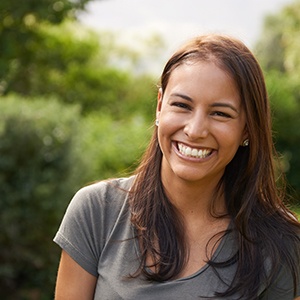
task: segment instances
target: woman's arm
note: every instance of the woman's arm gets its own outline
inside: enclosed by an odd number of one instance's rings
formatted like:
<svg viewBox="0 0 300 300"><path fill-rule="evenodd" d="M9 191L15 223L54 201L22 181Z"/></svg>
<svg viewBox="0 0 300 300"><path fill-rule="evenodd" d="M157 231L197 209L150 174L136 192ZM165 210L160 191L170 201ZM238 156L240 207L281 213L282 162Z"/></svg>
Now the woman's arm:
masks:
<svg viewBox="0 0 300 300"><path fill-rule="evenodd" d="M93 300L97 279L97 278L86 271L77 263L63 250L62 252L61 259L58 271L55 294L55 300L89 300Z"/></svg>

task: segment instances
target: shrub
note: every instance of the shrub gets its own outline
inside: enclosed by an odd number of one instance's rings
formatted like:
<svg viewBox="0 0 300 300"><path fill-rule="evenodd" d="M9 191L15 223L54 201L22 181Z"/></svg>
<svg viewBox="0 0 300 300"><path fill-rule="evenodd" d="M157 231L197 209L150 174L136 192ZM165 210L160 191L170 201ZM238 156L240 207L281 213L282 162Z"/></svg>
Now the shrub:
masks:
<svg viewBox="0 0 300 300"><path fill-rule="evenodd" d="M74 135L80 115L78 107L62 105L53 99L25 101L13 95L0 100L0 227L1 225L0 240L1 245L0 252L0 291L2 298L25 299L53 299L54 284L59 256L59 250L52 241L54 235L67 204L80 180L80 160L75 156L74 145Z"/></svg>
<svg viewBox="0 0 300 300"><path fill-rule="evenodd" d="M3 97L0 103L0 223L1 228L0 239L1 246L0 253L0 295L4 298L23 299L53 299L53 295L60 250L52 241L68 204L74 193L83 185L89 182L110 177L125 176L133 170L149 138L151 131L146 117L139 113L116 120L114 115L108 111L81 116L79 106L63 104L53 99L25 99L15 96Z"/></svg>
<svg viewBox="0 0 300 300"><path fill-rule="evenodd" d="M142 115L133 115L126 119L116 120L109 114L97 113L87 115L81 124L77 151L82 154L82 158L89 167L85 172L85 182L120 176L126 176L134 170L139 160L150 137L151 132L151 128L149 124Z"/></svg>

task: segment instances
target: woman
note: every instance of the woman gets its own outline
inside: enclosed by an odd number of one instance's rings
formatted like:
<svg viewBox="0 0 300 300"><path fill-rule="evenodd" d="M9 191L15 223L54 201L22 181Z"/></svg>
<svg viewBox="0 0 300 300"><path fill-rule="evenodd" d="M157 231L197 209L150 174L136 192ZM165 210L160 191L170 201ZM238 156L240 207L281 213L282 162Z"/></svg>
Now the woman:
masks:
<svg viewBox="0 0 300 300"><path fill-rule="evenodd" d="M116 179L91 185L79 191L70 204L55 240L63 249L57 280L56 299L271 299L300 299L300 284L299 275L300 257L299 224L295 216L284 206L282 197L276 189L273 157L275 153L272 142L269 105L262 71L249 49L239 41L225 36L209 35L198 37L182 47L168 61L162 74L156 113L156 126L149 146L135 175L129 178Z"/></svg>

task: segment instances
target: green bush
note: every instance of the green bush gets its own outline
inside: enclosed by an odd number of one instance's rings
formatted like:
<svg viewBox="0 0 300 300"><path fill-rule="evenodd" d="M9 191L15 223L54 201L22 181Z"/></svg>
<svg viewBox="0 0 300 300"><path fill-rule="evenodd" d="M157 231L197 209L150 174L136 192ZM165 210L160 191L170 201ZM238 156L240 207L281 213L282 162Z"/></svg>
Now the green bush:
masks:
<svg viewBox="0 0 300 300"><path fill-rule="evenodd" d="M299 155L300 137L300 123L299 114L300 112L299 91L298 83L294 82L288 77L275 70L272 70L267 73L266 79L273 113L273 126L274 138L277 151L281 154L283 171L285 172L288 183L288 192L294 196L296 202L300 205L300 184L299 177L300 159Z"/></svg>
<svg viewBox="0 0 300 300"><path fill-rule="evenodd" d="M12 299L53 299L53 295L60 250L52 241L68 204L75 191L89 182L110 177L125 176L133 170L144 149L152 130L146 117L139 113L128 116L121 121L108 111L90 114L83 117L78 106L63 104L53 99L23 99L18 96L10 96L1 99L0 104L0 222L1 229L0 238L1 247L0 252L0 297Z"/></svg>
<svg viewBox="0 0 300 300"><path fill-rule="evenodd" d="M299 57L300 45L299 35L300 15L300 0L295 0L290 3L274 14L266 16L263 26L261 34L256 46L256 52L263 69L266 75L266 80L274 114L274 135L277 149L282 155L282 164L288 180L288 189L300 206L300 183L299 178L300 158L299 154L300 140L300 123L299 119L300 107L300 88L299 84L300 78L300 61Z"/></svg>
<svg viewBox="0 0 300 300"><path fill-rule="evenodd" d="M0 295L2 299L53 299L54 285L59 257L59 250L52 241L66 206L80 180L80 160L75 156L74 145L74 135L80 115L78 107L62 105L52 99L27 101L13 96L0 100L0 222L0 241L1 245L0 252Z"/></svg>
<svg viewBox="0 0 300 300"><path fill-rule="evenodd" d="M120 176L125 176L131 173L138 162L150 137L152 130L149 124L142 115L133 115L126 119L120 120L115 120L110 114L98 113L94 113L84 117L80 127L80 131L77 150L82 156L88 169L83 170L85 182Z"/></svg>

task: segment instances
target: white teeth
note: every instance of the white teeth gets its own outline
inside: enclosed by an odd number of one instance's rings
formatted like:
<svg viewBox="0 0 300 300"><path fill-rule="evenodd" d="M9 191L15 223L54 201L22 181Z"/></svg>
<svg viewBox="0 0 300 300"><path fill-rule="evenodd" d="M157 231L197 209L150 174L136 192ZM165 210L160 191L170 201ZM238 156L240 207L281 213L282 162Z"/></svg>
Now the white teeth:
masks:
<svg viewBox="0 0 300 300"><path fill-rule="evenodd" d="M193 149L191 152L191 155L194 156L198 156L198 152L197 149Z"/></svg>
<svg viewBox="0 0 300 300"><path fill-rule="evenodd" d="M179 152L184 155L186 156L198 158L205 158L209 156L211 154L212 150L206 149L200 149L200 150L193 148L191 148L182 144L178 143Z"/></svg>

